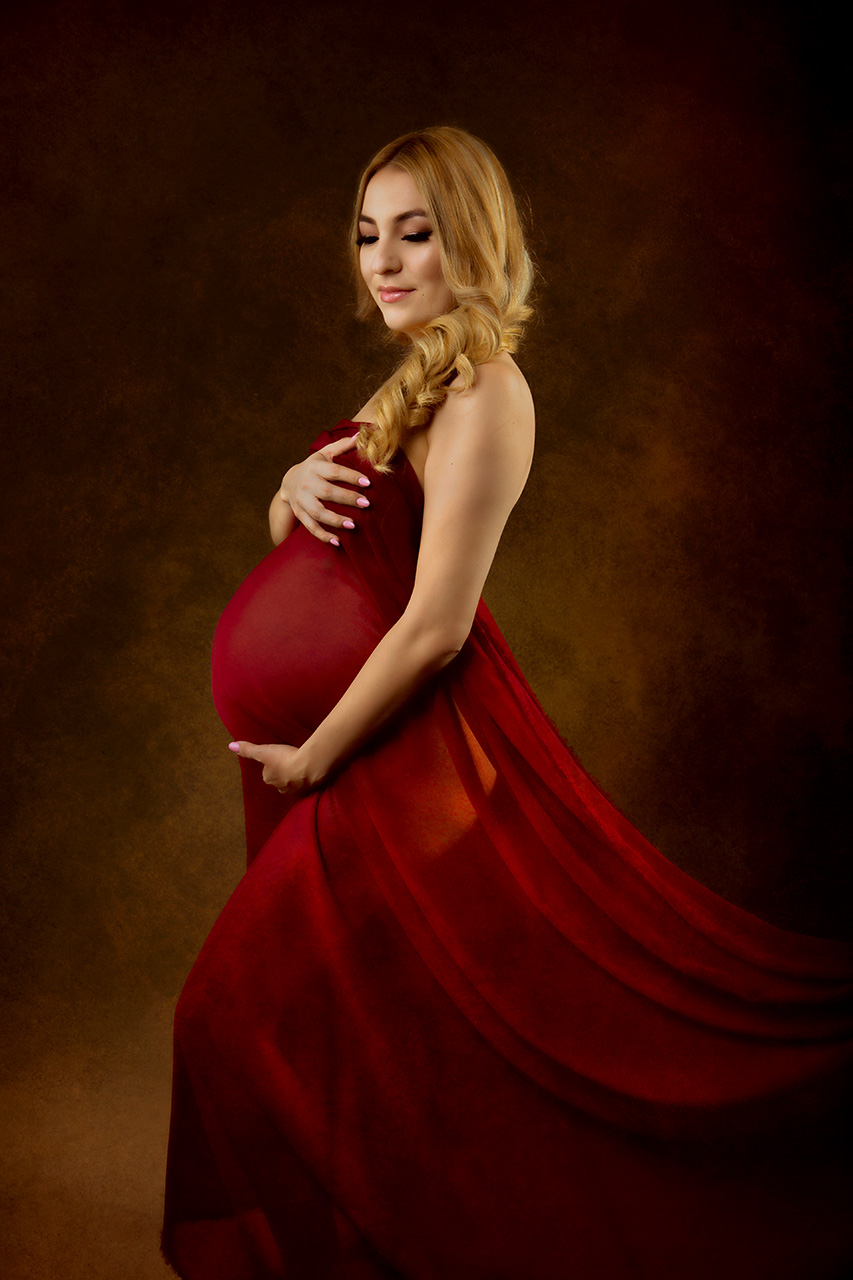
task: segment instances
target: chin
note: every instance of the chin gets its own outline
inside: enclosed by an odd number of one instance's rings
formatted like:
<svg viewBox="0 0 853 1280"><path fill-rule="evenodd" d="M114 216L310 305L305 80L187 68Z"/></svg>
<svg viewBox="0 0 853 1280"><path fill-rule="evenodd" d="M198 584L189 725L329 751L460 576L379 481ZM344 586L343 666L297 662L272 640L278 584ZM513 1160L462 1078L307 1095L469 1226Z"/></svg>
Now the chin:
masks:
<svg viewBox="0 0 853 1280"><path fill-rule="evenodd" d="M422 327L425 322L419 321L406 321L402 317L394 323L394 318L383 317L387 328L396 334L408 336L410 330L416 330Z"/></svg>
<svg viewBox="0 0 853 1280"><path fill-rule="evenodd" d="M388 329L396 335L411 340L410 334L422 329L444 312L437 312L424 316L412 317L403 315L390 305L387 312L382 310L381 306L377 303L383 321Z"/></svg>

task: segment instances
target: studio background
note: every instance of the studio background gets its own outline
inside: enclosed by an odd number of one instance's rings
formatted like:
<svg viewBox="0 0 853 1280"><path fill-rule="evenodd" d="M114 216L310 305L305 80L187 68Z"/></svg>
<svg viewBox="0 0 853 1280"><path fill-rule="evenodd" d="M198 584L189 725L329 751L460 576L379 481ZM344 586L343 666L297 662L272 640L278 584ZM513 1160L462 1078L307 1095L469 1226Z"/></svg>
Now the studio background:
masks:
<svg viewBox="0 0 853 1280"><path fill-rule="evenodd" d="M3 832L5 1273L12 1280L165 1277L157 1251L168 1106L171 1010L189 966L244 867L239 775L209 697L209 648L219 613L269 545L265 510L283 472L323 429L355 414L395 357L354 320L344 237L360 165L398 133L430 123L458 123L494 146L532 215L532 246L542 277L538 315L517 358L536 396L538 448L530 483L508 525L485 596L547 712L607 793L669 858L730 899L780 925L833 937L849 929L849 827L840 802L848 769L849 685L842 606L850 489L842 391L842 36L814 6L589 3L430 7L85 3L7 5L4 16L4 494Z"/></svg>

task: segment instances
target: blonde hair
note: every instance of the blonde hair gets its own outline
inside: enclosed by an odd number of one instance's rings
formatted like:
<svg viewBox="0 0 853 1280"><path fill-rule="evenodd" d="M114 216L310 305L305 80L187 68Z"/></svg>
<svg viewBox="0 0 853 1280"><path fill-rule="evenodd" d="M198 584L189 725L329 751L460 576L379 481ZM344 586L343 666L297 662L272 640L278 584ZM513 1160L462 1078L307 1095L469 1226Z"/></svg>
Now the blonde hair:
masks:
<svg viewBox="0 0 853 1280"><path fill-rule="evenodd" d="M392 163L407 172L417 185L438 241L443 274L456 306L410 335L396 332L391 339L411 347L376 395L373 429L361 428L358 439L358 452L382 472L387 470L407 431L424 426L448 395L448 383L456 371L456 385L468 389L475 381L475 367L503 351L515 352L532 309L527 302L534 280L534 269L526 246L518 206L504 169L488 145L468 132L453 126L436 126L403 135L380 150L366 166L359 181L351 228L351 242L357 294L357 317L364 320L376 314L376 305L362 277L359 262L358 223L367 184L378 171Z"/></svg>

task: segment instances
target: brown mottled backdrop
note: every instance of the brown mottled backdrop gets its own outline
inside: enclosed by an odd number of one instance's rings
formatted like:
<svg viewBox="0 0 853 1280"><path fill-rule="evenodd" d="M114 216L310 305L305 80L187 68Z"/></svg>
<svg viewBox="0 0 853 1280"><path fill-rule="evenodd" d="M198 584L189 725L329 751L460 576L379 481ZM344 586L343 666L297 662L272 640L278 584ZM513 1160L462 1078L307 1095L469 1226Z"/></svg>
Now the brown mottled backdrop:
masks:
<svg viewBox="0 0 853 1280"><path fill-rule="evenodd" d="M168 1102L171 1007L197 949L243 869L238 771L208 697L209 645L221 608L266 548L266 504L281 474L320 430L357 411L390 360L354 322L342 243L359 165L391 136L425 123L457 122L490 141L531 203L542 306L520 358L538 402L538 453L530 484L508 527L486 595L542 701L603 787L667 855L715 889L781 925L840 935L850 911L842 795L848 703L841 608L843 545L851 496L841 424L841 36L815 6L494 2L485 9L422 5L31 2L5 9L4 301L3 530L6 593L4 731L6 1134L7 1277L140 1280L166 1273L156 1251Z"/></svg>

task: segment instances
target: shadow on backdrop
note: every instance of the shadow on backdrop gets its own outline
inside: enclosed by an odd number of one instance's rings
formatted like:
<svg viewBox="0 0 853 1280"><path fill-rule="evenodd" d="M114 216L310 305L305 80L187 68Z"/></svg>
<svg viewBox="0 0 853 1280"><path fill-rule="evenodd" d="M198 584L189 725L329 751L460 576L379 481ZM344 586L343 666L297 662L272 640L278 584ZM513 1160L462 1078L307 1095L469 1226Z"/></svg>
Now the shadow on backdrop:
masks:
<svg viewBox="0 0 853 1280"><path fill-rule="evenodd" d="M354 322L343 238L360 164L391 136L426 123L456 123L489 140L531 205L541 311L519 356L538 403L538 449L531 480L505 535L485 596L544 706L606 792L667 856L723 895L780 925L833 937L847 929L849 825L841 803L848 762L848 688L841 592L851 504L841 382L840 41L783 6L704 7L544 4L456 9L450 26L419 10L379 19L350 6L69 3L6 11L6 287L3 540L7 589L4 774L7 1099L14 1107L5 1159L14 1188L8 1246L13 1277L160 1276L156 1237L168 1093L170 1009L192 959L244 866L239 777L208 697L209 644L222 607L267 546L265 508L282 473L320 431L356 411L394 358Z"/></svg>

